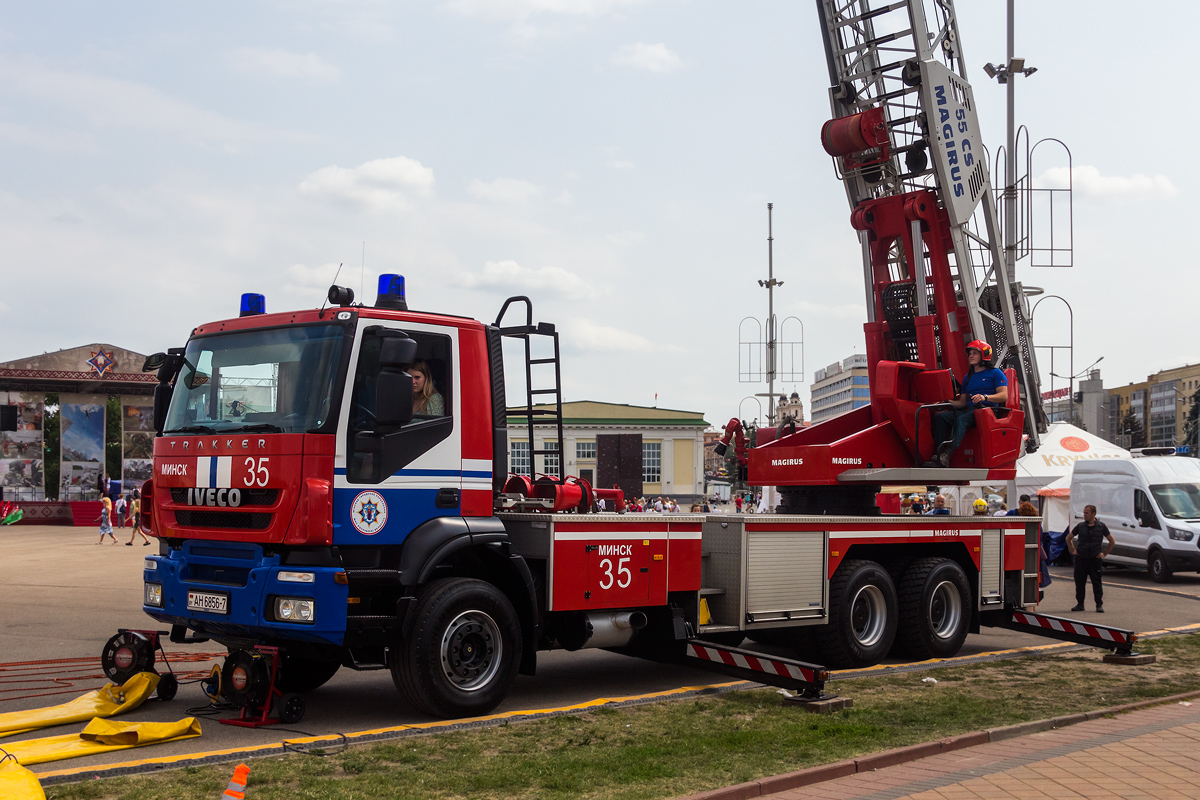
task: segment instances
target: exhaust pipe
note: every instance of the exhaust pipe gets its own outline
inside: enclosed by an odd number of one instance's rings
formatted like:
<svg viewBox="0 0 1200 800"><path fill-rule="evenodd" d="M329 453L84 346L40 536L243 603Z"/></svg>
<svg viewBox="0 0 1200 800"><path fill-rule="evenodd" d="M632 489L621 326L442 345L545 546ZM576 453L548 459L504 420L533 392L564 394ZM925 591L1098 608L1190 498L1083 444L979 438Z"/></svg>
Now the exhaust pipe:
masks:
<svg viewBox="0 0 1200 800"><path fill-rule="evenodd" d="M587 648L602 648L621 647L630 643L638 631L644 628L648 622L647 616L642 611L610 611L584 612L576 617L570 624L559 631L556 637L565 650L571 651Z"/></svg>

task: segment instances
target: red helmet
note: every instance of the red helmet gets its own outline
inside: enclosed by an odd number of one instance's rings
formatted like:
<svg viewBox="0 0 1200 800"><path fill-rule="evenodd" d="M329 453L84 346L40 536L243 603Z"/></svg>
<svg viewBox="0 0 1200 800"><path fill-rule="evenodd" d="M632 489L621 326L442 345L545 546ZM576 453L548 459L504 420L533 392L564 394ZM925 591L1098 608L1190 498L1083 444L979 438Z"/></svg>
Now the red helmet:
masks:
<svg viewBox="0 0 1200 800"><path fill-rule="evenodd" d="M975 349L980 352L982 360L990 362L992 359L992 348L986 341L980 340L974 340L966 345L966 350Z"/></svg>

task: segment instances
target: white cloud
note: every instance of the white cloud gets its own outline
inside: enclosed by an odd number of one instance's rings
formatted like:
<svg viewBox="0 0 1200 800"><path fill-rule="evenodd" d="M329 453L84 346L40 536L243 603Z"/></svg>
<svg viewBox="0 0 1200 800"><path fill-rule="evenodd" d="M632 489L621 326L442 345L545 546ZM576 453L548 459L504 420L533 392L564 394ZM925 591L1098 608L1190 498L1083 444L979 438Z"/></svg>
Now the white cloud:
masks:
<svg viewBox="0 0 1200 800"><path fill-rule="evenodd" d="M580 300L596 296L596 290L574 273L559 267L547 266L534 269L523 266L513 260L487 261L481 273L469 273L463 277L463 283L469 288L480 288L484 289L501 288L510 293L521 292L537 293L543 296L556 295L567 299Z"/></svg>
<svg viewBox="0 0 1200 800"><path fill-rule="evenodd" d="M1105 176L1094 166L1085 165L1070 169L1066 167L1056 167L1047 170L1034 180L1034 188L1068 188L1073 177L1073 188L1081 197L1104 200L1139 200L1152 197L1171 197L1180 193L1168 177L1161 175L1147 176L1139 173L1128 177Z"/></svg>
<svg viewBox="0 0 1200 800"><path fill-rule="evenodd" d="M599 353L628 353L649 356L666 352L680 352L680 348L671 345L653 344L649 339L626 330L597 324L587 319L579 317L573 317L566 320L562 325L566 333L565 340L572 351Z"/></svg>
<svg viewBox="0 0 1200 800"><path fill-rule="evenodd" d="M555 14L594 17L604 15L622 7L638 4L646 0L447 0L443 7L465 16L512 20L521 20L537 14Z"/></svg>
<svg viewBox="0 0 1200 800"><path fill-rule="evenodd" d="M607 238L610 242L618 246L629 246L641 243L646 238L645 234L637 231L627 230L623 230L608 235Z"/></svg>
<svg viewBox="0 0 1200 800"><path fill-rule="evenodd" d="M233 150L251 140L275 138L277 134L177 100L147 85L83 72L46 69L30 62L18 63L0 57L0 79L9 89L19 91L40 102L68 109L96 125L166 131L183 135L185 139L203 144L216 144Z"/></svg>
<svg viewBox="0 0 1200 800"><path fill-rule="evenodd" d="M298 187L299 192L306 196L349 206L374 210L407 210L410 206L409 197L413 195L426 196L431 194L435 182L432 169L415 160L401 156L373 160L352 168L328 166L311 173Z"/></svg>
<svg viewBox="0 0 1200 800"><path fill-rule="evenodd" d="M614 64L655 72L667 72L679 69L684 65L678 55L666 47L665 43L649 44L638 42L620 48L611 58Z"/></svg>
<svg viewBox="0 0 1200 800"><path fill-rule="evenodd" d="M522 180L510 178L498 178L490 182L474 180L467 187L468 194L485 201L515 203L525 204L539 199L543 193L543 189L535 184Z"/></svg>
<svg viewBox="0 0 1200 800"><path fill-rule="evenodd" d="M291 79L304 79L325 82L333 81L340 77L342 71L338 67L325 61L313 52L301 53L275 48L255 47L239 48L231 53L229 58L234 67L244 72L252 74L262 74Z"/></svg>
<svg viewBox="0 0 1200 800"><path fill-rule="evenodd" d="M31 147L50 152L98 152L99 148L89 135L68 131L61 132L40 130L9 122L0 122L0 141L6 141L14 144Z"/></svg>

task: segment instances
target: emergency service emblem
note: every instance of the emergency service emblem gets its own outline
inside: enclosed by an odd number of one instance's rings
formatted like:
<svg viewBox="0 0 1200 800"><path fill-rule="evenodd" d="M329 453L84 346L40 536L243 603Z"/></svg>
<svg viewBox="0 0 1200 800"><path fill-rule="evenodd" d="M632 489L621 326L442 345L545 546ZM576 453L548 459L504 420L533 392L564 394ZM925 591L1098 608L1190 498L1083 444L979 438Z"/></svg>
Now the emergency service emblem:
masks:
<svg viewBox="0 0 1200 800"><path fill-rule="evenodd" d="M365 535L373 535L382 529L386 524L388 513L387 504L381 494L372 490L360 492L353 500L351 506L351 516L354 527L361 533Z"/></svg>

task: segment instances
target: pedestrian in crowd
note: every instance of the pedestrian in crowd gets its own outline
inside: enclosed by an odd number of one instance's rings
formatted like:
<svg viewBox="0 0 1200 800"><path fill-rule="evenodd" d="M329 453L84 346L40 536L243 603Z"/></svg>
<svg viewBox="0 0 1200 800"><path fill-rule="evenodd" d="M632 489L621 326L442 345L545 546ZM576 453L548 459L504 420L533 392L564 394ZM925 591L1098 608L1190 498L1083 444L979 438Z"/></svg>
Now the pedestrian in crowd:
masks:
<svg viewBox="0 0 1200 800"><path fill-rule="evenodd" d="M124 529L125 526L127 502L123 495L119 495L116 501L115 506L117 520L116 529Z"/></svg>
<svg viewBox="0 0 1200 800"><path fill-rule="evenodd" d="M127 514L129 519L134 521L134 529L130 539L126 544L128 546L133 546L134 541L139 534L142 538L144 547L151 544L151 541L142 530L141 525L140 502L140 498L135 498L136 491L130 495L128 502Z"/></svg>
<svg viewBox="0 0 1200 800"><path fill-rule="evenodd" d="M655 512L660 514L663 513L664 508L663 497L658 497L655 501L653 508Z"/></svg>
<svg viewBox="0 0 1200 800"><path fill-rule="evenodd" d="M981 498L975 500L972 507L973 511L972 516L988 516L989 514L988 504L986 500Z"/></svg>
<svg viewBox="0 0 1200 800"><path fill-rule="evenodd" d="M1032 504L1031 496L1027 494L1021 494L1019 500L1019 504L1015 507L1007 512L1008 516L1024 515L1020 510L1020 505L1023 504L1028 503Z"/></svg>
<svg viewBox="0 0 1200 800"><path fill-rule="evenodd" d="M1007 378L1001 370L992 368L992 346L981 340L974 340L967 345L968 362L970 369L959 396L950 402L952 408L935 414L933 422L934 441L939 443L934 457L923 465L930 468L947 467L951 457L960 445L968 429L975 426L974 413L976 409L1000 406L1008 401Z"/></svg>
<svg viewBox="0 0 1200 800"><path fill-rule="evenodd" d="M604 498L601 497L596 500L596 504L598 512L604 512L606 509L606 504Z"/></svg>
<svg viewBox="0 0 1200 800"><path fill-rule="evenodd" d="M1009 516L1010 514L1006 503L1001 503L999 509L992 515L997 517L1002 516Z"/></svg>
<svg viewBox="0 0 1200 800"><path fill-rule="evenodd" d="M934 499L932 508L925 512L926 515L949 515L950 511L946 506L946 501L944 495L937 494Z"/></svg>
<svg viewBox="0 0 1200 800"><path fill-rule="evenodd" d="M701 512L706 514L711 513L711 506L706 498L700 510Z"/></svg>
<svg viewBox="0 0 1200 800"><path fill-rule="evenodd" d="M118 541L114 534L111 522L112 509L113 505L111 499L106 495L101 498L102 506L100 516L96 519L100 524L100 540L95 544L99 545L104 543L104 535L108 535L112 540L112 544L117 545Z"/></svg>
<svg viewBox="0 0 1200 800"><path fill-rule="evenodd" d="M1115 546L1115 540L1105 524L1096 519L1096 506L1089 504L1083 508L1084 521L1073 528L1066 536L1066 546L1074 558L1074 574L1077 602L1071 611L1085 611L1084 602L1088 578L1092 580L1093 594L1097 613L1103 613L1102 562Z"/></svg>
<svg viewBox="0 0 1200 800"><path fill-rule="evenodd" d="M742 513L743 501L741 494L735 496L734 502L735 508L736 513Z"/></svg>
<svg viewBox="0 0 1200 800"><path fill-rule="evenodd" d="M912 513L915 515L922 515L926 513L925 498L919 495L918 495L913 498L912 507Z"/></svg>

